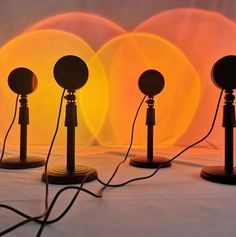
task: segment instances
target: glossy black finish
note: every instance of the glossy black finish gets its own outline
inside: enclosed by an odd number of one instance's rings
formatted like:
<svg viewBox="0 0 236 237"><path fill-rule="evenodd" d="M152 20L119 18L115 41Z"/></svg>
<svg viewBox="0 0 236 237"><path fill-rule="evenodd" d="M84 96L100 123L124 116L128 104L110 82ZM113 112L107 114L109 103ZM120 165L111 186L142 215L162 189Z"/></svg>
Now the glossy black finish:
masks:
<svg viewBox="0 0 236 237"><path fill-rule="evenodd" d="M78 165L75 164L75 128L78 126L77 115L76 98L74 90L67 90L67 94L64 98L67 100L66 111L65 122L65 126L67 129L67 145L66 162L66 166L59 166L48 169L47 177L48 182L52 184L74 184L83 183L85 176L87 182L97 179L97 173L96 169L90 167ZM42 181L45 182L46 180L46 176L44 172L42 176Z"/></svg>
<svg viewBox="0 0 236 237"><path fill-rule="evenodd" d="M75 184L82 183L86 175L87 177L86 182L88 182L92 181L96 179L98 174L97 173L96 169L90 167L79 165L77 166L75 166L73 171L69 171L65 166L60 166L54 167L48 170L47 176L48 178L48 182L52 184L58 184L62 185L71 184ZM44 172L42 176L42 181L44 182L46 181L46 177Z"/></svg>
<svg viewBox="0 0 236 237"><path fill-rule="evenodd" d="M19 103L20 103L18 124L20 125L20 153L19 157L12 157L4 159L0 162L0 168L7 169L23 169L34 168L44 166L45 162L44 158L28 156L27 153L27 127L29 123L29 112L27 94L32 93L37 87L37 79L34 73L30 70L26 68L15 68L9 75L8 79L8 83L12 91L20 95Z"/></svg>
<svg viewBox="0 0 236 237"><path fill-rule="evenodd" d="M20 67L21 68L17 68L12 71L11 72L8 77L8 83L11 90L17 94L26 95L31 93L36 90L38 84L36 75L30 70L26 68Z"/></svg>
<svg viewBox="0 0 236 237"><path fill-rule="evenodd" d="M140 76L139 81L139 87L142 92L147 95L148 95L148 98L146 102L148 106L146 115L147 137L147 155L145 156L135 156L130 159L129 164L136 167L143 168L163 168L170 167L172 162L168 162L168 159L164 157L158 156L154 156L153 152L154 144L154 137L155 115L154 100L153 96L161 92L164 87L164 78L161 73L155 70L151 69L146 71Z"/></svg>
<svg viewBox="0 0 236 237"><path fill-rule="evenodd" d="M202 169L201 173L201 177L206 180L218 183L227 184L231 184L236 185L236 169L234 166L234 144L233 140L234 140L233 130L236 125L235 112L235 108L234 103L235 97L232 90L236 88L236 83L235 79L236 75L236 56L229 55L217 61L212 70L212 74L214 83L220 88L225 90L225 103L223 109L223 124L222 124L225 129L225 149L224 166L220 166L206 167Z"/></svg>
<svg viewBox="0 0 236 237"><path fill-rule="evenodd" d="M54 67L53 74L54 72L54 77L57 82L62 88L70 90L76 90L84 86L88 79L88 69L86 63L80 58L76 56L72 55L68 55L59 59L56 63Z"/></svg>
<svg viewBox="0 0 236 237"><path fill-rule="evenodd" d="M236 56L234 55L228 55L218 60L214 65L212 69L212 79L215 85L220 88L222 89L229 90L236 89Z"/></svg>
<svg viewBox="0 0 236 237"><path fill-rule="evenodd" d="M159 156L153 156L152 159L148 159L147 156L135 156L131 158L129 162L130 165L133 166L141 168L166 168L171 166L171 162L167 162L168 160L167 158Z"/></svg>
<svg viewBox="0 0 236 237"><path fill-rule="evenodd" d="M20 126L20 160L24 161L25 160L27 159L27 127L29 123L29 115L28 100L26 95L21 95L21 97L19 101L21 106L20 105L19 114L19 120L18 122Z"/></svg>
<svg viewBox="0 0 236 237"><path fill-rule="evenodd" d="M35 168L39 167L44 166L45 162L45 161L43 158L39 157L28 156L27 159L21 159L21 157L10 157L6 159L3 159L0 163L0 168L7 169L22 169Z"/></svg>
<svg viewBox="0 0 236 237"><path fill-rule="evenodd" d="M201 176L202 178L212 182L226 184L236 185L236 168L235 168L230 172L228 172L226 171L224 166L213 166L211 167L207 167L203 168L201 172Z"/></svg>
<svg viewBox="0 0 236 237"><path fill-rule="evenodd" d="M144 71L139 78L138 84L139 88L143 94L150 96L153 96L158 94L163 90L165 83L163 75L158 71L153 69L149 69L149 70Z"/></svg>

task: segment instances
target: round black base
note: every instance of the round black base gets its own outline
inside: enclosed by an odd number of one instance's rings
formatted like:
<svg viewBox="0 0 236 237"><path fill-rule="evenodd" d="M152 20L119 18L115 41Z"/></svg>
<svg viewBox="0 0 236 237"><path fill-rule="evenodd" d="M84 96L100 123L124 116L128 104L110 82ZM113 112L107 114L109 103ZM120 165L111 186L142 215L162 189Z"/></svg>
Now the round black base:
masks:
<svg viewBox="0 0 236 237"><path fill-rule="evenodd" d="M217 183L227 184L236 185L236 166L232 172L226 172L224 166L213 166L211 167L207 167L203 168L201 172L201 176L202 178L207 180L210 181Z"/></svg>
<svg viewBox="0 0 236 237"><path fill-rule="evenodd" d="M159 156L155 157L154 157L152 161L149 161L146 156L138 156L130 159L129 163L132 167L133 166L141 168L158 168L158 167L162 168L166 168L171 166L171 162L167 162L168 160L167 158Z"/></svg>
<svg viewBox="0 0 236 237"><path fill-rule="evenodd" d="M23 169L34 168L44 166L45 162L46 161L42 158L40 157L30 157L32 156L26 158L28 159L25 160L20 160L20 158L18 157L16 157L4 159L0 162L0 168L7 169Z"/></svg>
<svg viewBox="0 0 236 237"><path fill-rule="evenodd" d="M60 166L49 169L47 175L49 184L76 184L82 183L83 180L86 175L89 174L86 180L87 183L96 179L98 174L97 173L96 169L90 167L79 165L78 165L74 168L76 169L72 172L68 171L65 166ZM46 181L45 172L42 176L42 181L44 182Z"/></svg>

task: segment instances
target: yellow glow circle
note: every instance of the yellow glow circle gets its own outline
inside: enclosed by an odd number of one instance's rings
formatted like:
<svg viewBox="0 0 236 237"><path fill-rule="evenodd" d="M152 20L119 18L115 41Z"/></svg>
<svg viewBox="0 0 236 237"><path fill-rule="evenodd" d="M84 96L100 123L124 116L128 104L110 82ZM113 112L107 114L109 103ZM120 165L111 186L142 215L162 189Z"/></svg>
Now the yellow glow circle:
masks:
<svg viewBox="0 0 236 237"><path fill-rule="evenodd" d="M98 55L103 63L109 79L109 95L110 99L109 114L102 130L99 135L102 144L124 145L129 143L131 128L131 124L138 106L143 96L138 88L138 79L142 72L150 68L158 70L164 75L165 81L165 88L159 95L155 96L156 117L155 140L155 145L172 145L183 134L190 124L194 116L199 100L201 86L199 76L183 53L176 47L169 42L162 38L154 35L142 33L129 33L116 38L106 44L98 51ZM146 145L146 132L145 119L147 106L144 104L141 111L136 126L134 145Z"/></svg>
<svg viewBox="0 0 236 237"><path fill-rule="evenodd" d="M0 100L0 106L7 109L1 112L5 119L1 123L2 134L4 134L9 125L13 110L13 106L15 94L10 91L7 82L7 78L11 70L17 67L26 67L33 71L38 77L38 87L36 91L29 96L30 115L29 144L48 144L51 140L55 127L62 88L58 86L53 76L53 68L57 60L63 56L68 55L75 55L80 57L88 64L89 72L89 78L87 84L77 92L78 117L77 142L81 144L90 144L100 129L106 114L108 104L107 87L107 79L104 71L103 66L91 48L80 38L70 33L56 30L41 30L23 34L15 38L3 46L0 51L1 91L5 100ZM15 134L9 138L9 143L19 143L18 128L16 125L11 134ZM66 138L65 136L66 128L61 128L57 140L57 144L65 144ZM61 127L64 125L64 105L61 121ZM99 103L94 103L90 101L96 101ZM82 109L90 107L89 111L86 109Z"/></svg>

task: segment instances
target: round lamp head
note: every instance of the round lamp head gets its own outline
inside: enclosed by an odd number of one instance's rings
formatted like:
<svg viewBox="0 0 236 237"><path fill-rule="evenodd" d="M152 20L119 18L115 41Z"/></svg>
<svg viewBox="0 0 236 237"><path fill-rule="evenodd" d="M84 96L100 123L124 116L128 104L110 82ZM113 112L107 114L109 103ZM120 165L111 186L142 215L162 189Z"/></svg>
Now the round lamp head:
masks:
<svg viewBox="0 0 236 237"><path fill-rule="evenodd" d="M225 90L229 90L236 89L236 56L232 55L228 55L218 60L214 65L212 69L212 79L215 85L220 88Z"/></svg>
<svg viewBox="0 0 236 237"><path fill-rule="evenodd" d="M54 72L54 77L57 82L62 88L70 90L76 90L82 87L87 82L88 76L88 69L86 63L80 58L76 56L71 55L67 55L59 59L56 63L54 67L53 74Z"/></svg>
<svg viewBox="0 0 236 237"><path fill-rule="evenodd" d="M143 94L150 96L153 96L158 94L163 90L165 82L164 79L163 75L158 71L153 69L151 69L143 72L140 77L138 82L139 88Z"/></svg>
<svg viewBox="0 0 236 237"><path fill-rule="evenodd" d="M32 93L37 88L37 84L38 84L36 75L30 70L26 68L22 67L18 68L17 68L12 71L11 72L8 77L8 83L11 90L17 94L26 95Z"/></svg>

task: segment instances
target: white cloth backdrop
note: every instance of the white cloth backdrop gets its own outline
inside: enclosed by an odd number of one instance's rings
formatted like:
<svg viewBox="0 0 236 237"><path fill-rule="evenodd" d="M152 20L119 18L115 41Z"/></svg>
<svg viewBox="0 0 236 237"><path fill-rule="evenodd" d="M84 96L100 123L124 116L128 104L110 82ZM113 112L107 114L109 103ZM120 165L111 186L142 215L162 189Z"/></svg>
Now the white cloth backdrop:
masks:
<svg viewBox="0 0 236 237"><path fill-rule="evenodd" d="M196 237L201 236L208 237L223 236L232 237L236 235L235 224L235 215L236 207L234 198L236 194L235 186L217 184L203 180L199 175L202 167L208 165L222 164L222 150L210 150L202 148L194 148L187 152L172 164L172 168L162 169L151 179L136 182L120 188L107 189L102 199L96 199L85 194L81 193L71 210L61 221L45 228L42 236L56 236L111 237L129 236L136 237L154 237L158 236L165 237L189 237ZM39 181L44 168L38 168L27 170L0 170L1 174L0 182L1 188L0 202L11 205L31 215L37 215L44 211L44 197L45 185ZM107 181L116 165L124 156L125 148L90 147L78 149L77 155L80 164L89 165L98 169L100 179ZM113 183L119 183L132 178L151 174L151 170L131 167L126 162L119 171ZM7 210L0 209L0 230L5 229L23 219ZM35 236L39 226L31 222L6 236ZM67 191L57 202L51 217L57 216L71 199L75 191ZM53 149L51 165L64 162L64 147ZM170 157L178 152L181 148L157 150L156 153ZM94 181L84 186L95 193L101 185ZM35 148L30 150L31 154L37 155L46 153L46 148ZM50 185L50 200L61 186ZM144 153L144 150L134 149L131 155ZM16 149L11 149L11 154L17 154Z"/></svg>

